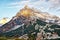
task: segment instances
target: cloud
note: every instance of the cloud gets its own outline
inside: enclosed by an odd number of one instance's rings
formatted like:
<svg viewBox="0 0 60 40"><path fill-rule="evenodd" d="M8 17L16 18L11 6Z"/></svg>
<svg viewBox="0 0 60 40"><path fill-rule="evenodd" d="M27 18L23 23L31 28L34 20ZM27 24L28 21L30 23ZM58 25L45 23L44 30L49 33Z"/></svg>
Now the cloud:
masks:
<svg viewBox="0 0 60 40"><path fill-rule="evenodd" d="M39 0L35 1L37 0L33 1L31 0L27 0L25 1L21 1L17 2L9 3L7 8L19 8L19 9L25 6L26 5L30 6L28 7L33 7L39 9L43 11L47 11L49 8L48 6L50 5L43 0Z"/></svg>
<svg viewBox="0 0 60 40"><path fill-rule="evenodd" d="M59 11L60 11L60 9L56 10Z"/></svg>
<svg viewBox="0 0 60 40"><path fill-rule="evenodd" d="M40 9L43 7L44 9L43 10L47 9L45 10L50 10L54 9L52 10L57 9L58 11L57 7L58 9L60 6L60 0L36 0L38 1L34 0L33 1L31 0L22 0L24 1L20 1L11 3L8 4L8 8L18 8L22 7L27 4L28 5L31 7L41 8Z"/></svg>
<svg viewBox="0 0 60 40"><path fill-rule="evenodd" d="M49 0L50 4L51 2L51 7L49 8L56 8L60 7L60 0Z"/></svg>
<svg viewBox="0 0 60 40"><path fill-rule="evenodd" d="M33 3L32 0L25 0L27 1L23 1L15 2L7 4L8 6L6 7L10 8L14 8L17 7L15 8L19 7L18 8L22 6L29 5L27 6L34 7L40 5L40 3L39 5L40 1L36 1L36 0L35 1L33 0Z"/></svg>
<svg viewBox="0 0 60 40"><path fill-rule="evenodd" d="M19 10L25 6L26 5L30 6L28 7L33 7L45 12L50 12L51 14L54 13L55 14L56 13L58 15L57 13L60 13L59 10L60 12L60 0L24 0L20 1L15 1L7 3L5 4L7 5L4 4L0 6L10 9L8 8L14 9L18 10L17 9Z"/></svg>
<svg viewBox="0 0 60 40"><path fill-rule="evenodd" d="M29 3L29 1L18 1L20 2L15 2L7 4L8 5L7 8L20 8L21 6L25 6L24 5Z"/></svg>

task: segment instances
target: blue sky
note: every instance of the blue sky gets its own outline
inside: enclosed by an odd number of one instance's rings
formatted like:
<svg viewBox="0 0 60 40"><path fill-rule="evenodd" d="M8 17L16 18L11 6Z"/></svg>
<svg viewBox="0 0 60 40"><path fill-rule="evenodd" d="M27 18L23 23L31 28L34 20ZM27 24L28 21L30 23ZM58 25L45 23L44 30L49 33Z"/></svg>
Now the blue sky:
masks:
<svg viewBox="0 0 60 40"><path fill-rule="evenodd" d="M47 12L53 15L59 16L60 18L60 0L0 0L0 19L5 18L3 17L7 17L11 18L16 15L17 12L27 4L29 7L33 7L44 12Z"/></svg>

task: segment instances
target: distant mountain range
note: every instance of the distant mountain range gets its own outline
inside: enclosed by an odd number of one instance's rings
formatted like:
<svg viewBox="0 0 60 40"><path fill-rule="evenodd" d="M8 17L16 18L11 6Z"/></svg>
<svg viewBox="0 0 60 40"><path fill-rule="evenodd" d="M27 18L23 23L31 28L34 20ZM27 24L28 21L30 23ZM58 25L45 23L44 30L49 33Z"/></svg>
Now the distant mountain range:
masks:
<svg viewBox="0 0 60 40"><path fill-rule="evenodd" d="M4 17L6 18L2 18L0 21L0 26L1 26L10 21L10 18Z"/></svg>
<svg viewBox="0 0 60 40"><path fill-rule="evenodd" d="M10 36L18 36L16 35L21 36L22 36L22 35L31 33L36 32L36 33L40 31L39 30L40 26L44 26L43 27L47 25L47 24L52 25L50 27L52 28L53 26L53 30L55 28L60 28L59 24L60 26L60 18L54 15L51 15L45 12L41 12L35 9L31 8L30 8L27 6L26 6L20 10L16 15L16 16L13 17L9 22L5 24L1 27L0 28L0 37L1 35ZM50 31L49 29L48 31ZM36 27L36 25L37 25L37 26ZM38 29L38 27L39 27L39 28ZM60 35L60 34L59 33L59 35Z"/></svg>

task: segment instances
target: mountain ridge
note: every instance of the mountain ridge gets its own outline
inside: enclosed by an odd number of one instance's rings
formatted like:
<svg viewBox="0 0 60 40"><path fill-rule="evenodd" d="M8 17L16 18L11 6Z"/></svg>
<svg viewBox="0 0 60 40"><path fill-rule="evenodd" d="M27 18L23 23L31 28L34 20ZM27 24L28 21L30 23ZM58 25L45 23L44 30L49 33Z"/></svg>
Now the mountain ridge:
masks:
<svg viewBox="0 0 60 40"><path fill-rule="evenodd" d="M59 25L56 24L54 24L55 22L54 23L51 23L50 22L49 23L45 21L47 20L47 17L50 18L49 14L47 12L46 14L43 14L43 12L36 12L34 10L33 11L31 11L32 9L29 8L29 7L26 6L17 13L16 16L13 17L9 22L2 26L2 27L0 27L0 35L2 33L3 35L7 35L9 33L9 35L7 36L12 35L12 36L17 34L22 35L22 33L24 34L25 33L35 32L36 30L35 30L35 25L37 25L38 24L40 26L41 25L41 26L46 26L46 24L49 24L50 25L52 24L52 25L57 25L57 27L59 27ZM13 28L14 29L16 26L21 25L24 23L24 25L18 28L17 28L17 30L11 30ZM9 31L9 32L6 32L6 31ZM48 21L50 21L49 19ZM38 30L37 30L38 33ZM22 31L25 31L25 32ZM17 31L18 30L18 32ZM49 17L48 16L49 16ZM46 18L45 18L46 17ZM54 20L53 20L54 21ZM38 28L39 29L39 28ZM10 30L11 30L11 31ZM11 33L11 34L10 34ZM19 34L20 33L20 34Z"/></svg>

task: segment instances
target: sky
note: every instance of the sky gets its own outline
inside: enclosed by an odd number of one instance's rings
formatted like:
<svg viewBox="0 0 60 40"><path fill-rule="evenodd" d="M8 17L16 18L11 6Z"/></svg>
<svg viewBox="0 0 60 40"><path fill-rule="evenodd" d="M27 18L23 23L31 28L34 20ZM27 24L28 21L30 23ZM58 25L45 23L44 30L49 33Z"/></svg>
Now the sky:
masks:
<svg viewBox="0 0 60 40"><path fill-rule="evenodd" d="M35 8L43 12L47 12L53 15L59 16L60 18L60 0L0 0L0 19L4 18L5 17L11 18L16 15L16 13L26 5L29 5L27 6Z"/></svg>

